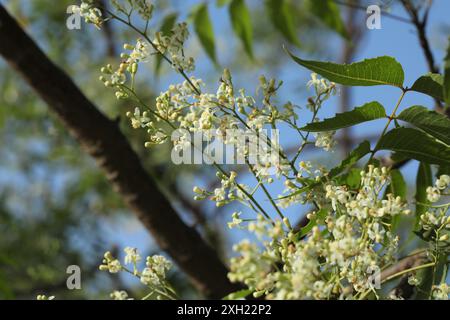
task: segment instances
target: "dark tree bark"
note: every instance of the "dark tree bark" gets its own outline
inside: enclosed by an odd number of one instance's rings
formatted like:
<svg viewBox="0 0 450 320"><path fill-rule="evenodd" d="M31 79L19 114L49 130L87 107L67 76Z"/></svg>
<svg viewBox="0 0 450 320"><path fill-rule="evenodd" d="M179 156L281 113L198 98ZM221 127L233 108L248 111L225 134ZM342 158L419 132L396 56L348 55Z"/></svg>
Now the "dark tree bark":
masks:
<svg viewBox="0 0 450 320"><path fill-rule="evenodd" d="M231 284L227 278L227 269L212 248L208 246L196 231L185 224L162 193L157 188L155 182L143 168L138 157L129 144L115 122L104 116L83 94L73 82L61 69L54 65L0 4L0 53L13 68L17 70L35 91L48 105L82 146L98 163L116 190L155 239L159 246L171 256L192 281L196 288L209 298L219 298L236 289L235 285Z"/></svg>

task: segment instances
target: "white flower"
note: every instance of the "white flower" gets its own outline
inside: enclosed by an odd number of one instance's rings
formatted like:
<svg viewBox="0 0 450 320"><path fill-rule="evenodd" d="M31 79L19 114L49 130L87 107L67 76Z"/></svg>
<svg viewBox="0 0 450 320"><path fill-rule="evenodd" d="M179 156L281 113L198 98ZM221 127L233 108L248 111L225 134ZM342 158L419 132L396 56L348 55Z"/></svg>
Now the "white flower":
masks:
<svg viewBox="0 0 450 320"><path fill-rule="evenodd" d="M54 300L55 298L55 296L38 295L37 295L36 298L36 300Z"/></svg>
<svg viewBox="0 0 450 320"><path fill-rule="evenodd" d="M145 20L149 20L151 19L154 7L153 3L152 5L148 0L134 0L133 4L137 9L138 10L138 14Z"/></svg>
<svg viewBox="0 0 450 320"><path fill-rule="evenodd" d="M126 63L130 65L133 63L146 62L148 59L150 55L150 51L148 43L138 38L135 47L127 45L123 46L126 48L132 49L131 54L130 52L127 60Z"/></svg>
<svg viewBox="0 0 450 320"><path fill-rule="evenodd" d="M122 270L122 266L119 260L114 258L110 252L109 251L104 254L103 264L98 267L102 271L107 271L111 273L117 273L121 271Z"/></svg>
<svg viewBox="0 0 450 320"><path fill-rule="evenodd" d="M433 202L431 203L439 201L440 197L440 192L438 188L434 187L429 187L426 189L427 197L428 201Z"/></svg>
<svg viewBox="0 0 450 320"><path fill-rule="evenodd" d="M329 151L333 149L337 142L333 139L333 137L335 133L335 131L325 131L327 132L322 132L316 133L314 134L316 138L315 145L317 147L322 148L327 151Z"/></svg>
<svg viewBox="0 0 450 320"><path fill-rule="evenodd" d="M114 300L133 300L133 299L128 297L128 293L127 292L122 290L123 291L114 290L110 295L110 297Z"/></svg>
<svg viewBox="0 0 450 320"><path fill-rule="evenodd" d="M81 4L80 6L75 6L77 5L72 6L72 12L75 14L80 14L80 16L84 18L86 23L91 23L95 25L99 30L103 21L102 17L102 13L99 8L95 8L90 0L84 0Z"/></svg>
<svg viewBox="0 0 450 320"><path fill-rule="evenodd" d="M347 192L345 187L338 186L336 187L331 185L327 185L325 189L326 189L326 197L332 200L332 206L333 210L336 210L336 205L337 203L346 205L345 204L349 202L350 198L350 194Z"/></svg>
<svg viewBox="0 0 450 320"><path fill-rule="evenodd" d="M148 126L151 125L150 120L150 119L147 112L143 112L141 116L141 110L137 107L136 107L133 115L131 112L127 112L127 117L129 117L131 121L132 127L136 129L141 127L143 128Z"/></svg>
<svg viewBox="0 0 450 320"><path fill-rule="evenodd" d="M240 217L241 213L242 212L234 212L232 215L232 221L230 222L228 222L228 226L230 229L238 227L240 227L240 226L243 221Z"/></svg>
<svg viewBox="0 0 450 320"><path fill-rule="evenodd" d="M140 280L143 284L153 286L157 286L161 285L161 282L158 276L152 269L147 267L142 271L140 278Z"/></svg>
<svg viewBox="0 0 450 320"><path fill-rule="evenodd" d="M124 250L124 251L126 254L125 258L124 259L125 264L132 264L134 265L141 260L141 256L138 253L136 248L128 247L127 246Z"/></svg>
<svg viewBox="0 0 450 320"><path fill-rule="evenodd" d="M185 58L183 50L183 46L189 35L186 23L178 23L171 31L171 35L164 35L160 32L155 33L155 38L153 42L159 51L162 53L168 54L172 62L173 67L177 70L181 69L188 72L193 70L195 67L193 57Z"/></svg>
<svg viewBox="0 0 450 320"><path fill-rule="evenodd" d="M122 268L121 264L119 260L116 259L109 262L108 263L108 269L110 273L117 273L122 270Z"/></svg>
<svg viewBox="0 0 450 320"><path fill-rule="evenodd" d="M153 272L155 272L159 277L164 278L165 278L166 272L172 267L172 263L163 256L159 255L154 255L150 257L147 257L146 262L147 267L151 268Z"/></svg>
<svg viewBox="0 0 450 320"><path fill-rule="evenodd" d="M384 240L385 230L378 222L376 222L372 224L368 230L368 234L370 239L374 240L376 243L380 243Z"/></svg>
<svg viewBox="0 0 450 320"><path fill-rule="evenodd" d="M307 87L310 88L310 87L314 87L315 91L318 96L323 94L326 93L326 96L323 98L326 99L332 94L336 94L336 84L325 79L319 79L317 74L312 72L311 76L311 80L307 82Z"/></svg>
<svg viewBox="0 0 450 320"><path fill-rule="evenodd" d="M441 175L437 181L435 182L435 186L440 190L444 190L449 186L450 182L450 176L446 175Z"/></svg>
<svg viewBox="0 0 450 320"><path fill-rule="evenodd" d="M160 255L154 255L151 257L147 257L146 262L146 268L142 272L140 277L140 281L144 284L152 286L160 286L166 275L166 271L168 271L171 267L171 263L164 257Z"/></svg>
<svg viewBox="0 0 450 320"><path fill-rule="evenodd" d="M450 288L447 283L441 283L440 285L436 286L433 287L432 295L434 299L439 300L449 300Z"/></svg>

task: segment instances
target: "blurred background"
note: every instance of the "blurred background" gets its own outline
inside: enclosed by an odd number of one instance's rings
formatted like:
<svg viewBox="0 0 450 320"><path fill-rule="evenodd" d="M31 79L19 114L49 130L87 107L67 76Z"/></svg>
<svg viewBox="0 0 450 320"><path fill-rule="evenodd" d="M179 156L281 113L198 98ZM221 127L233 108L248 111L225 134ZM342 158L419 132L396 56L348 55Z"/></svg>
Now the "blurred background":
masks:
<svg viewBox="0 0 450 320"><path fill-rule="evenodd" d="M39 292L54 295L59 299L108 298L108 293L114 289L124 289L137 297L142 289L138 281L124 276L110 276L97 271L104 252L110 250L121 256L124 246L137 247L144 254L158 253L159 249L142 225L125 206L91 158L84 154L77 143L47 107L10 67L0 60L0 299L33 299ZM276 101L281 105L289 101L300 107L299 117L302 124L310 117L305 107L310 94L306 86L310 73L293 62L282 49L284 44L299 57L342 62L349 62L382 55L394 56L403 66L407 85L430 70L409 15L399 1L355 0L331 1L333 6L322 12L308 1L282 0L278 1L246 0L252 32L251 44L243 43L233 30L230 14L230 0L193 1L167 0L151 0L155 7L152 30L157 31L169 20L188 21L191 35L186 48L189 56L195 57L197 68L193 74L207 83L207 89L215 93L223 67L230 68L236 88L245 88L249 95L256 94L259 75L284 80ZM68 73L85 94L109 117L119 119L120 126L148 171L157 179L160 187L188 225L194 225L223 258L231 257L231 245L248 234L238 231L229 231L226 225L233 211L243 210L238 205L216 208L212 202L194 202L192 188L196 185L213 190L217 183L214 168L206 166L174 166L170 160L169 144L146 149L142 146L146 138L141 131L131 129L125 113L136 107L120 100L98 80L101 65L119 62L123 43L135 43L136 35L116 22L107 23L101 31L83 23L80 30L70 30L66 28L67 6L79 3L75 0L0 0L53 61ZM340 94L327 102L319 117L324 118L376 99L391 111L399 95L396 89L383 87L340 89ZM309 148L304 159L330 166L337 164L347 152L364 139L373 141L380 132L383 120L339 132L337 148L331 156L314 148ZM434 0L430 9L426 32L437 68L441 67L450 34L450 0ZM181 82L182 78L167 65L156 63L156 59L148 62L145 71L141 71L136 91L152 105L154 98L170 84ZM192 25L192 13L205 3L211 20L215 51L205 50ZM66 290L66 267L74 263L82 268L82 290ZM169 277L183 297L198 297L183 274L176 268ZM382 7L381 29L370 30L366 26L366 9L371 3ZM434 109L434 101L420 94L409 93L403 103L403 107L420 104ZM281 142L286 152L293 155L299 142L282 127ZM407 184L414 184L417 164L411 162L401 168ZM291 221L299 221L308 208L299 205L288 208L287 214ZM237 168L242 183L255 184L247 171ZM283 186L275 184L271 190L273 195L281 194ZM432 1L411 1L419 7L424 9ZM408 196L414 196L414 190L409 189ZM411 242L407 247L419 245Z"/></svg>

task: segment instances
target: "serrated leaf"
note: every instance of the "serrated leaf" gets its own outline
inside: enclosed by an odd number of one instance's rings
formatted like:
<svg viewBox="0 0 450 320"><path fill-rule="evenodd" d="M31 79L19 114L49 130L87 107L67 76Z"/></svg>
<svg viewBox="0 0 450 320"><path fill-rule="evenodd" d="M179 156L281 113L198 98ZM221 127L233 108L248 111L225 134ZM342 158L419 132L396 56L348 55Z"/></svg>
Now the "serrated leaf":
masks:
<svg viewBox="0 0 450 320"><path fill-rule="evenodd" d="M208 7L206 3L204 3L195 8L193 15L194 28L199 40L205 51L211 60L215 63L217 63L216 56L214 35L212 22L211 22L208 11Z"/></svg>
<svg viewBox="0 0 450 320"><path fill-rule="evenodd" d="M388 85L394 86L402 88L404 79L404 72L402 66L394 58L387 56L383 56L349 64L338 64L330 62L315 61L309 60L304 60L297 57L287 50L288 53L295 62L317 73L331 81L344 85L353 86L365 86Z"/></svg>
<svg viewBox="0 0 450 320"><path fill-rule="evenodd" d="M445 59L444 62L444 70L443 89L444 93L443 94L445 103L446 103L447 108L450 107L450 39L449 37L449 42L447 50L447 54Z"/></svg>
<svg viewBox="0 0 450 320"><path fill-rule="evenodd" d="M266 7L271 21L275 28L291 43L297 46L300 46L300 44L296 34L296 28L294 20L294 15L295 11L293 10L292 6L288 1L284 0L266 0Z"/></svg>
<svg viewBox="0 0 450 320"><path fill-rule="evenodd" d="M327 26L342 36L347 39L349 38L344 24L342 20L338 6L334 2L330 0L319 0L321 1L314 0L309 1L310 5L311 12L323 22Z"/></svg>
<svg viewBox="0 0 450 320"><path fill-rule="evenodd" d="M401 120L405 121L421 129L436 138L450 145L450 119L444 115L428 109L422 106L413 106L406 109L399 114L397 118Z"/></svg>
<svg viewBox="0 0 450 320"><path fill-rule="evenodd" d="M250 14L249 10L244 0L233 0L230 5L229 9L232 26L234 31L241 41L248 56L253 60L253 56L252 41L253 33Z"/></svg>
<svg viewBox="0 0 450 320"><path fill-rule="evenodd" d="M169 34L169 33L172 29L174 26L178 16L177 13L171 13L167 15L166 15L163 20L161 24L160 31L161 32L165 35ZM156 55L155 70L155 74L158 74L160 69L162 60L162 56L159 54Z"/></svg>
<svg viewBox="0 0 450 320"><path fill-rule="evenodd" d="M419 220L421 215L426 212L427 208L428 207L424 204L428 204L426 189L433 184L432 178L432 174L430 165L426 163L420 162L416 178L416 192L415 196L416 204L416 211L415 230L419 225Z"/></svg>
<svg viewBox="0 0 450 320"><path fill-rule="evenodd" d="M436 99L443 100L443 77L439 74L429 73L416 80L411 88L412 91L414 91L426 94Z"/></svg>
<svg viewBox="0 0 450 320"><path fill-rule="evenodd" d="M386 113L384 107L379 103L375 101L364 104L363 106L357 107L351 111L336 114L334 118L328 118L322 121L310 123L300 129L300 130L313 132L330 131L352 126L361 123L377 119L386 117Z"/></svg>
<svg viewBox="0 0 450 320"><path fill-rule="evenodd" d="M340 165L330 170L329 174L332 178L333 177L339 174L345 170L346 168L350 167L366 155L370 153L371 150L369 142L365 140L356 148L352 151L350 153L347 158L342 161Z"/></svg>
<svg viewBox="0 0 450 320"><path fill-rule="evenodd" d="M381 138L377 147L377 150L389 150L403 153L404 154L413 159L431 164L450 165L450 148L446 145L436 140L422 131L411 128L397 128L388 132Z"/></svg>

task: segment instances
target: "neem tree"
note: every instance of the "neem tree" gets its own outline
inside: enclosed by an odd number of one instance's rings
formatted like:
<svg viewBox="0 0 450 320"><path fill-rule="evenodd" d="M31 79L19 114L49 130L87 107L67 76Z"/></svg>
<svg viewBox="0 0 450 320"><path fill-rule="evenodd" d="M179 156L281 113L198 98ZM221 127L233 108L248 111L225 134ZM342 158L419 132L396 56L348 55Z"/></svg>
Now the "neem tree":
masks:
<svg viewBox="0 0 450 320"><path fill-rule="evenodd" d="M403 67L392 57L383 56L349 64L304 60L285 50L295 62L313 72L308 85L315 93L306 103L311 119L306 125L299 125L296 106L289 102L280 105L274 102L281 82L261 76L259 80L259 96L248 95L245 90L234 87L230 70L224 70L216 92L205 92L202 80L190 75L195 69L194 59L185 54L183 46L189 34L186 23L177 23L174 16L161 32L149 33L153 7L145 1L112 1L113 10L98 6L92 1L85 1L74 11L99 28L108 20L117 20L138 33L136 44L125 44L120 63L116 66L108 65L102 68L100 80L120 99L126 99L133 107L127 114L134 128L147 131L148 137L145 146L151 148L154 144L173 143L175 148L190 142L187 136L170 142L171 133L179 128L192 133L214 129L219 133L233 128L249 131L260 137L264 128L276 129L285 124L299 140L297 152L290 158L277 142L264 137L268 148L277 149L279 161L274 163L270 159L246 164L255 181L253 185L241 183L238 174L217 163L211 164L216 168L220 186L211 190L201 187L194 187L195 200L212 200L219 208L238 201L243 207L242 211L234 212L228 227L246 229L255 235L259 242L243 241L233 246L238 255L230 260L228 278L235 285L220 283L215 287L210 284L215 272L206 271L206 282L195 269L209 269L197 261L193 266L194 255L184 259L183 243L173 244L157 227L170 228L166 223L157 223L151 218L143 220L149 228L162 237L160 243L197 282L197 286L212 297L242 298L250 295L272 299L349 299L448 298L449 289L446 281L448 264L450 219L448 215L448 198L450 155L450 121L446 115L421 106L402 107L403 97L411 90L432 96L443 109L450 104L450 56L445 62L444 76L436 72L420 76L411 86L405 85ZM112 273L129 272L149 288L146 298L178 299L177 294L165 277L172 264L160 255L146 257L146 266L141 271L138 266L141 257L136 248L125 248L126 257L123 263L107 251L100 269ZM312 145L330 151L335 143L333 136L335 131L377 119L386 119L374 144L364 140L336 167L329 169L302 159L306 145ZM319 119L321 108L336 91L336 84L347 86L392 86L399 89L399 96L390 115L380 103L373 101L326 119ZM140 64L153 55L170 64L183 79L181 83L172 85L158 96L154 105L144 101L135 86ZM248 10L243 1L231 1L230 8L234 28L249 56L253 56L248 25L244 23ZM211 43L210 24L206 5L200 5L193 13L194 27L208 55L214 60L215 52ZM400 259L398 225L407 217L413 217L411 236L418 237L424 245ZM419 161L414 202L409 203L406 197L406 185L399 168L404 162ZM286 208L297 204L310 205L313 209L308 213L306 222L298 226L292 225L284 213ZM222 133L223 143L234 146L239 153L248 154L248 145L235 145L236 141ZM392 162L387 167L376 157L381 150L393 151ZM276 179L286 185L283 194L275 196L271 187ZM289 24L276 20L276 24L289 39ZM128 293L116 290L111 297L118 299L128 299ZM255 195L256 191L262 193L271 207L265 207ZM119 187L133 189L120 175L116 182ZM214 269L221 275L225 269L217 262ZM141 210L142 204L131 199L130 204ZM142 21L135 22L133 12L137 12ZM117 165L106 163L106 171ZM205 246L202 252L214 257ZM192 240L197 236L189 235L185 239ZM74 120L63 114L72 125Z"/></svg>

